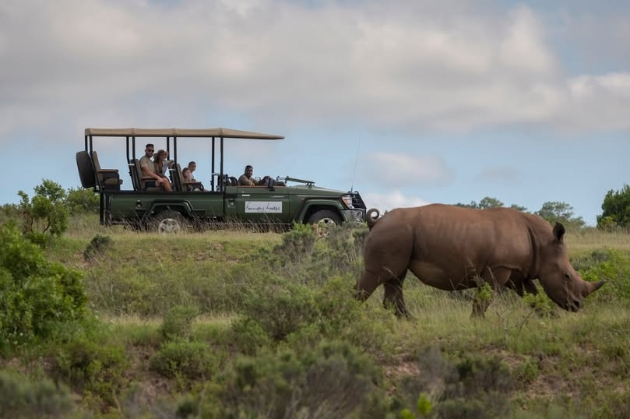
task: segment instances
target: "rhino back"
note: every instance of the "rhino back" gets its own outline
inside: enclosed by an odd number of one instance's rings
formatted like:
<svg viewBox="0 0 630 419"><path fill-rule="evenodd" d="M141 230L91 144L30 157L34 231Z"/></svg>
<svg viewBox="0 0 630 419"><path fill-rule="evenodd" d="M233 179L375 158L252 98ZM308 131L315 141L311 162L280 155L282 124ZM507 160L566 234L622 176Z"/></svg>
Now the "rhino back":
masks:
<svg viewBox="0 0 630 419"><path fill-rule="evenodd" d="M532 235L542 228L536 219L513 209L502 208L479 210L440 204L433 204L421 207L396 209L384 215L376 225L371 233L366 246L366 258L375 257L383 262L386 258L385 254L409 254L408 266L418 277L422 276L434 286L447 288L458 282L458 287L464 288L470 285L466 279L490 269L506 268L520 272L527 277L531 276L536 258ZM370 250L378 246L380 250Z"/></svg>

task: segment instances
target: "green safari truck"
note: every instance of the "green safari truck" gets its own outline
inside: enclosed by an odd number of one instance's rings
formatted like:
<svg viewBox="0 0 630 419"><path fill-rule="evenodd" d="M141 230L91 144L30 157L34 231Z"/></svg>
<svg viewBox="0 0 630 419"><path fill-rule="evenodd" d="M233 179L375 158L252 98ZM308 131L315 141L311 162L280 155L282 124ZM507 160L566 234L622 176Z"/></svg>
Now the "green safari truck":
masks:
<svg viewBox="0 0 630 419"><path fill-rule="evenodd" d="M174 232L211 224L234 222L289 227L296 223L335 225L347 222L361 222L365 220L365 205L358 191L347 192L319 187L314 182L289 176L270 178L261 186L239 186L236 177L224 172L224 142L236 139L259 140L283 140L283 136L224 128L202 129L154 129L132 128L117 129L85 128L85 148L75 154L82 188L92 188L100 196L100 223L104 225L124 225L157 232ZM177 155L181 140L188 138L204 138L212 144L209 159L212 175L208 186L187 183L182 174ZM169 173L172 191L168 192L144 176L135 152L138 138L143 144L152 142L165 141L165 149L173 160ZM94 145L97 137L125 138L127 166L131 183L124 182L118 169L101 168ZM180 145L185 148L185 141Z"/></svg>

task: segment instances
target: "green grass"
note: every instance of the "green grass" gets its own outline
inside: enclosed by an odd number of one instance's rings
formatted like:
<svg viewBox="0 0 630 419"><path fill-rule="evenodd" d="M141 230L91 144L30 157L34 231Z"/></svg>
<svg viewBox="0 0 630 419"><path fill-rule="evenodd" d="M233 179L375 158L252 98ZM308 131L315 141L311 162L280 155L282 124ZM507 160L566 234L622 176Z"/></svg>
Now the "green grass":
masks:
<svg viewBox="0 0 630 419"><path fill-rule="evenodd" d="M470 358L499 359L511 372L512 389L495 398L507 398L511 404L511 418L581 417L586 418L630 417L630 302L604 287L597 298L590 297L580 313L568 313L556 308L550 316L540 316L513 293L496 295L484 319L471 320L472 301L425 286L410 275L405 283L405 297L412 319L399 320L381 307L382 289L357 308L351 304L351 289L360 269L360 253L348 239L331 243L319 238L314 245L314 259L307 255L296 265L283 255L288 247L281 234L240 231L217 231L167 236L101 227L92 216L75 220L69 233L47 250L48 258L83 271L90 306L99 321L81 331L86 347L66 346L73 342L56 341L28 350L29 356L21 356L19 351L0 362L0 367L11 367L29 377L43 372L62 382L78 372L65 365L64 375L54 376L55 354L64 350L74 354L84 351L95 359L80 376L93 380L83 386L72 386L76 406L93 417L146 417L162 414L173 418L178 407L219 405L233 364L243 354L258 356L266 350L294 349L298 357L307 353L320 342L337 339L357 347L383 374L374 391L380 401L389 403L390 412L414 407L413 392L404 393L405 381L428 377L434 382L449 383L450 375L430 368L433 364L458 365ZM623 272L630 264L630 234L587 230L567 234L570 257L585 269L601 266L598 252L612 250L620 254L613 269ZM162 333L163 321L170 309L178 305L193 307L200 313L181 342ZM456 397L428 385L416 382L415 386L441 396L461 418L473 402L487 399L462 393ZM96 235L109 236L112 242L88 261L82 255ZM269 332L280 327L294 330L286 337ZM112 384L99 382L99 373L115 378ZM439 417L440 405L435 398L432 416ZM365 411L380 412L382 407L365 404ZM593 272L593 275L611 274L611 267ZM284 292L296 299L292 302L281 299ZM485 413L503 407L487 404ZM429 355L428 348L437 348L439 355ZM120 347L126 353L123 360L119 356ZM195 365L205 371L196 375ZM488 387L488 395L499 390Z"/></svg>

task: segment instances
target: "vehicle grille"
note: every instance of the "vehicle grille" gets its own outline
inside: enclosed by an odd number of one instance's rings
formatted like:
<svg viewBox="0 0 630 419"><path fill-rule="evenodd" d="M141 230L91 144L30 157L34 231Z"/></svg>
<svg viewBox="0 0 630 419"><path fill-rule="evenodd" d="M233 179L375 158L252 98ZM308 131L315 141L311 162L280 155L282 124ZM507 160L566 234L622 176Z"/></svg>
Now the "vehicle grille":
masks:
<svg viewBox="0 0 630 419"><path fill-rule="evenodd" d="M352 198L352 202L353 208L360 209L366 209L366 208L365 204L358 191L350 191L349 193L351 194Z"/></svg>

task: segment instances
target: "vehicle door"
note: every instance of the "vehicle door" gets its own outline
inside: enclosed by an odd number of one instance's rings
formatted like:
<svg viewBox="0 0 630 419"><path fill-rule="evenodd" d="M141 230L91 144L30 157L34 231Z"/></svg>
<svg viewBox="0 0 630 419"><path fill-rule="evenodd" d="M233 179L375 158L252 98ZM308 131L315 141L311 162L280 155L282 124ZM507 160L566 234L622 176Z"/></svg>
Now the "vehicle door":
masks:
<svg viewBox="0 0 630 419"><path fill-rule="evenodd" d="M237 186L237 211L239 218L245 221L266 223L270 222L275 223L286 223L291 222L290 217L290 205L288 191L285 186L276 186L272 187L262 186Z"/></svg>

